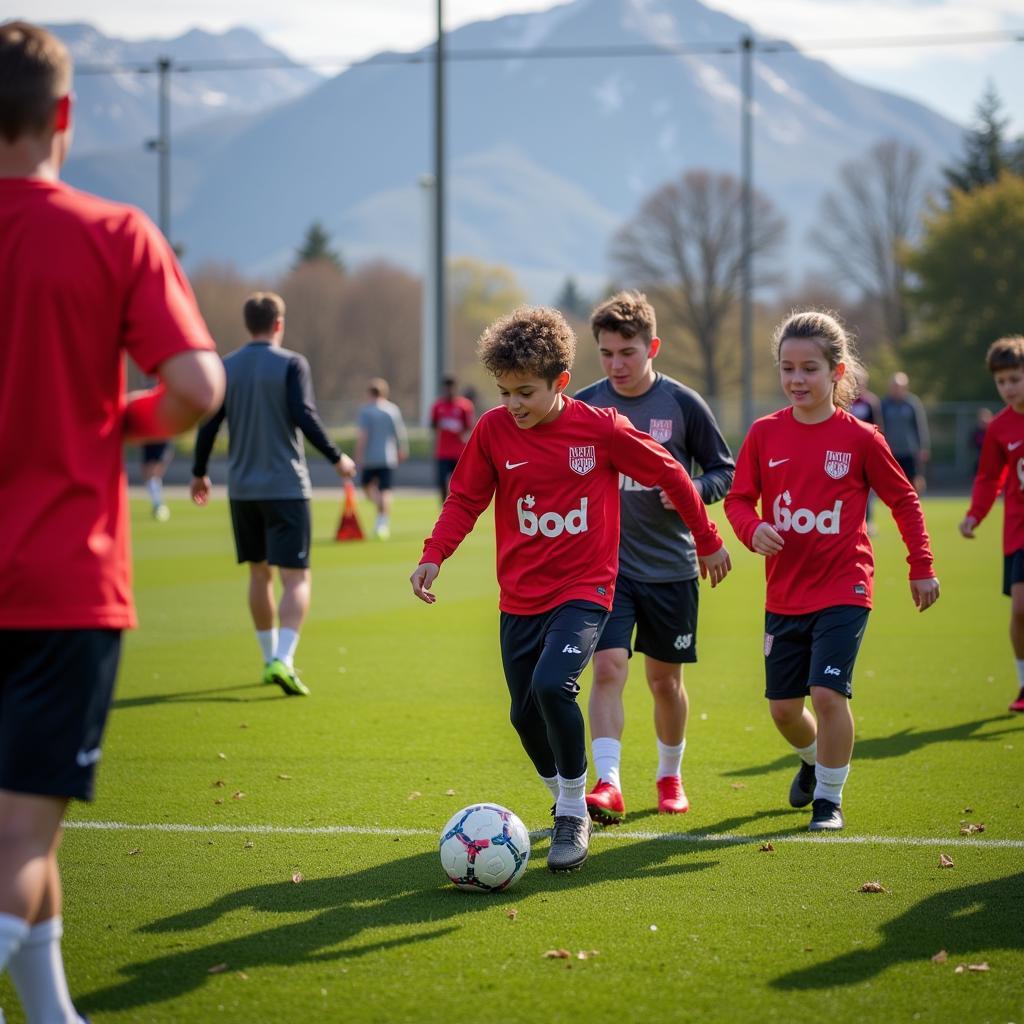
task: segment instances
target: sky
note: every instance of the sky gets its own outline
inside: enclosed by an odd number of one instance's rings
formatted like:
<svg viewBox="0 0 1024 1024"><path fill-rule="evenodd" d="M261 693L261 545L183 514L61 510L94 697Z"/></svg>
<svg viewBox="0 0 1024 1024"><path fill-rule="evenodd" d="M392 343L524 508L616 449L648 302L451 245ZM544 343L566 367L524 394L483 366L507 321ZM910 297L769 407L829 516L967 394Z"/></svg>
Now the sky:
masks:
<svg viewBox="0 0 1024 1024"><path fill-rule="evenodd" d="M1024 1L1014 0L705 0L706 4L750 24L756 32L801 43L843 40L886 39L1017 30L1021 43L884 47L810 50L853 78L918 99L963 124L969 121L977 101L989 81L994 84L1011 119L1011 131L1024 134ZM430 42L435 32L436 0L265 0L177 0L172 4L153 4L129 0L0 0L0 18L23 16L43 22L88 21L109 35L126 38L171 37L196 26L215 32L244 24L294 58L365 57L384 49L411 50ZM446 29L504 14L542 10L555 5L559 0L444 0Z"/></svg>

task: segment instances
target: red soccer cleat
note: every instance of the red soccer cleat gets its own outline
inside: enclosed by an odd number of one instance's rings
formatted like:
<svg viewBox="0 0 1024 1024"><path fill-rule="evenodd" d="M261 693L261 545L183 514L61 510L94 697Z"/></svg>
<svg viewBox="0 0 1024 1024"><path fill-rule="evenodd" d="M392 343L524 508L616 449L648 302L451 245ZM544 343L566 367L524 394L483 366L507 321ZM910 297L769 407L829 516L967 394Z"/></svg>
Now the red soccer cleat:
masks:
<svg viewBox="0 0 1024 1024"><path fill-rule="evenodd" d="M1018 698L1010 704L1008 710L1020 713L1024 712L1024 687L1022 687Z"/></svg>
<svg viewBox="0 0 1024 1024"><path fill-rule="evenodd" d="M679 814L687 812L690 806L679 776L664 776L656 781L658 793L658 814Z"/></svg>
<svg viewBox="0 0 1024 1024"><path fill-rule="evenodd" d="M599 779L595 787L585 798L588 812L591 819L602 824L609 825L618 824L624 818L625 812L624 802L621 791L612 784Z"/></svg>

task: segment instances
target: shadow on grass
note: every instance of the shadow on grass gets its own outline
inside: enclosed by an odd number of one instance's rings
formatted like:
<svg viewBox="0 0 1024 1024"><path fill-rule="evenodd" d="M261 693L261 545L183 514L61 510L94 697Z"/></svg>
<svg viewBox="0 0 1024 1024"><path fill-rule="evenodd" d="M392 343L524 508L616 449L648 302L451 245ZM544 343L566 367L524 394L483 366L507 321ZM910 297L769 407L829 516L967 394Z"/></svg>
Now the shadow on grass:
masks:
<svg viewBox="0 0 1024 1024"><path fill-rule="evenodd" d="M1024 872L1002 878L932 895L881 927L883 942L873 949L857 949L827 962L782 975L771 982L774 988L788 990L808 990L855 984L874 977L896 963L911 961L925 962L941 949L946 949L952 964L974 962L975 955L1005 949L1019 954L1022 944L1022 922L1024 918Z"/></svg>
<svg viewBox="0 0 1024 1024"><path fill-rule="evenodd" d="M1013 716L1005 714L942 728L916 731L911 727L886 736L858 739L855 744L854 760L898 758L935 743L972 741L987 742L1009 735L1020 734L1020 728L1012 726L999 730L982 733L978 730L992 722L1013 722ZM771 762L722 773L727 777L748 777L786 768L793 768L797 763L794 753L787 753Z"/></svg>
<svg viewBox="0 0 1024 1024"><path fill-rule="evenodd" d="M255 681L250 683L198 690L185 690L178 692L142 695L135 697L115 698L111 708L120 710L157 704L172 703L252 703L288 698L278 687ZM242 691L259 691L246 696L236 695Z"/></svg>
<svg viewBox="0 0 1024 1024"><path fill-rule="evenodd" d="M346 875L318 880L266 884L228 894L210 904L144 925L140 931L180 937L175 950L121 968L124 979L88 994L75 996L78 1009L89 1014L122 1011L182 997L206 984L212 966L225 964L228 971L251 970L261 967L333 962L434 940L464 929L474 914L513 905L536 893L575 890L609 880L648 878L706 870L718 862L678 860L689 852L678 845L652 840L597 848L581 871L557 876L542 870L530 870L513 891L489 895L465 893L439 882L438 854L431 850ZM218 932L252 925L249 933L204 944L192 931L212 926L239 912L244 918L219 925ZM403 934L374 935L358 945L355 940L365 932L399 928ZM268 915L288 915L285 923L268 922ZM534 844L533 858L546 857L546 841L539 852Z"/></svg>

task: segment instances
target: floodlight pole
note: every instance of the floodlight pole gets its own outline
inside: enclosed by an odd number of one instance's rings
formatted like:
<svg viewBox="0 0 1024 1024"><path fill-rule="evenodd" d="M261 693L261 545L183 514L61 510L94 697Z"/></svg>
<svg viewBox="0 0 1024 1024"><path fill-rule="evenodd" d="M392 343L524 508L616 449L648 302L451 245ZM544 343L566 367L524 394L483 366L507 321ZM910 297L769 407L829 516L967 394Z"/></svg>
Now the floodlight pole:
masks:
<svg viewBox="0 0 1024 1024"><path fill-rule="evenodd" d="M448 343L446 305L446 243L445 196L445 76L443 0L436 0L437 38L435 57L435 128L434 151L434 335L436 356L433 385L438 388L447 369L448 361Z"/></svg>
<svg viewBox="0 0 1024 1024"><path fill-rule="evenodd" d="M429 426L432 403L438 392L435 376L438 365L438 350L434 304L436 300L434 275L435 271L435 180L431 174L423 174L418 181L423 193L424 254L421 317L420 400L420 422L422 426Z"/></svg>
<svg viewBox="0 0 1024 1024"><path fill-rule="evenodd" d="M146 149L156 152L158 160L158 225L168 243L173 245L171 238L170 211L170 160L171 152L170 129L170 77L172 70L172 59L168 57L158 57L155 66L158 76L158 133L156 137L145 141Z"/></svg>
<svg viewBox="0 0 1024 1024"><path fill-rule="evenodd" d="M752 298L753 174L752 138L753 100L753 80L752 69L754 41L750 34L741 38L742 119L741 134L742 197L741 210L741 425L745 433L754 420L753 395Z"/></svg>

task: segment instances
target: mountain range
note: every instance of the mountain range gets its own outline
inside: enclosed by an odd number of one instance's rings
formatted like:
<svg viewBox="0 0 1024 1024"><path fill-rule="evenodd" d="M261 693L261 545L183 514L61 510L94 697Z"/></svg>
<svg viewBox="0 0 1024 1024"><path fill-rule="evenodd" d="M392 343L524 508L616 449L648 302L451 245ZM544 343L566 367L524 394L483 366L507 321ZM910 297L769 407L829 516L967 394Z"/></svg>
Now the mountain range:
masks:
<svg viewBox="0 0 1024 1024"><path fill-rule="evenodd" d="M710 52L715 44L735 45L750 27L695 0L574 0L540 13L513 15L463 26L447 37L448 251L512 267L536 300L548 300L568 274L593 287L609 277L607 255L610 236L651 190L687 169L701 167L738 174L741 106L739 56ZM350 262L384 256L418 271L425 251L425 201L419 180L432 166L432 68L429 48L412 55L380 54L326 80L300 69L182 74L174 77L172 238L183 246L188 266L211 260L232 262L247 273L268 274L287 266L308 225L319 219ZM790 222L784 265L797 274L815 265L805 240L823 193L834 186L838 166L892 136L920 148L931 172L960 149L961 127L920 103L855 82L820 60L793 51L758 54L754 67L754 179ZM79 134L87 137L65 169L70 183L155 210L157 169L138 136L152 133L156 99L141 95L137 78L106 75L103 104L80 104ZM176 41L133 45L176 57L184 43L238 57L265 46L252 32L237 29L220 37L194 31ZM92 39L88 58L69 40L80 64L104 49L98 33L76 25L75 31ZM668 44L686 52L652 56L652 47ZM115 119L109 113L120 101L134 116ZM544 56L584 48L601 56ZM141 105L151 104L148 126L140 131ZM213 92L222 97L212 106L202 100Z"/></svg>

